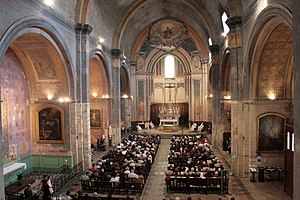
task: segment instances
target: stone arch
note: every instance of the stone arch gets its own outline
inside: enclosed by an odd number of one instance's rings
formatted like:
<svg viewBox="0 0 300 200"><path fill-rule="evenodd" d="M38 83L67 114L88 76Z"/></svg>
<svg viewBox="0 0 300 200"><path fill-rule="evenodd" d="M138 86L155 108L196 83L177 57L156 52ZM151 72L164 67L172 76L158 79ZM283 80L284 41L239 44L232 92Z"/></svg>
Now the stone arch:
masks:
<svg viewBox="0 0 300 200"><path fill-rule="evenodd" d="M110 119L111 112L110 111L110 102L107 97L111 97L111 80L108 67L106 58L105 57L100 49L93 49L89 54L89 65L90 71L89 69L90 85L90 108L91 124L90 122L91 142L93 144L97 144L99 138L105 138L109 137L104 133L107 126L108 128L108 123L107 119Z"/></svg>
<svg viewBox="0 0 300 200"><path fill-rule="evenodd" d="M24 88L26 94L21 97L19 93L12 98L18 99L23 98L23 111L18 113L18 118L23 119L19 124L25 124L25 133L33 138L22 138L23 143L29 143L26 151L26 145L21 145L21 150L27 156L36 150L34 149L30 152L29 148L33 147L31 142L38 145L38 139L32 134L39 131L37 119L34 116L37 107L42 106L56 106L65 112L64 116L68 121L70 118L70 123L63 125L64 129L68 135L62 139L66 139L66 143L56 144L64 148L69 149L70 133L70 129L72 122L71 112L67 112L71 105L67 104L61 104L57 101L59 97L67 97L72 100L75 100L74 87L74 69L69 51L64 39L54 25L46 19L41 17L33 17L31 16L22 18L15 22L9 27L1 38L0 43L0 57L1 69L3 69L3 62L10 58L8 54L12 54L13 59L19 63L18 65L22 72L15 73L11 74L17 74L24 79L23 84L16 85ZM20 106L16 101L10 101L8 107L12 107L18 104ZM46 144L39 147L44 147L55 148L50 145ZM17 86L11 89L17 91Z"/></svg>
<svg viewBox="0 0 300 200"><path fill-rule="evenodd" d="M192 39L194 41L197 48L200 51L203 58L208 58L208 43L202 39L206 37L202 35L199 34L193 27L188 24L185 23L185 25L187 29L188 34ZM141 32L135 40L133 47L131 50L130 57L131 60L136 60L137 54L140 50L142 46L146 40L148 36L149 32L150 25L149 25ZM156 20L157 21L165 20L167 18ZM173 20L177 21L177 19L170 19Z"/></svg>
<svg viewBox="0 0 300 200"><path fill-rule="evenodd" d="M229 14L230 17L237 16L241 16L243 12L243 4L242 0L229 0L228 2L229 8L229 12L230 16Z"/></svg>
<svg viewBox="0 0 300 200"><path fill-rule="evenodd" d="M64 40L59 33L59 31L46 19L41 17L37 18L31 17L26 17L19 20L12 24L5 33L2 37L0 41L0 62L2 62L4 56L7 50L17 38L27 33L31 33L42 34L45 38L50 39L53 45L55 45L56 49L59 53L63 63L67 77L69 88L68 95L72 98L74 98L74 92L69 89L74 87L74 77L73 79L75 73L71 57L69 53L68 48Z"/></svg>
<svg viewBox="0 0 300 200"><path fill-rule="evenodd" d="M190 57L186 51L180 48L176 51L170 52L165 52L155 49L148 55L145 64L147 66L146 71L148 73L153 74L155 65L158 61L159 59L165 55L170 54L178 58L184 68L185 73L187 74L191 73L191 60L189 59Z"/></svg>
<svg viewBox="0 0 300 200"><path fill-rule="evenodd" d="M130 82L129 73L127 69L125 64L121 64L120 73L120 80L121 92L121 96L126 95L130 96L131 95L130 88Z"/></svg>
<svg viewBox="0 0 300 200"><path fill-rule="evenodd" d="M224 52L223 56L222 61L220 72L220 80L221 92L223 93L223 97L225 95L230 95L231 93L231 74L230 57L230 50L228 49L227 48Z"/></svg>
<svg viewBox="0 0 300 200"><path fill-rule="evenodd" d="M101 72L103 72L99 74L103 75L102 78L104 78L105 82L105 88L101 88L104 89L105 89L105 94L103 93L102 95L107 95L111 96L111 79L109 70L108 66L108 62L106 58L103 54L103 52L99 49L93 49L89 54L90 62L93 59L97 60L99 65L96 67L102 67ZM92 95L92 90L91 93Z"/></svg>
<svg viewBox="0 0 300 200"><path fill-rule="evenodd" d="M290 11L285 7L281 5L271 5L266 8L259 14L255 23L253 26L250 39L249 38L249 43L246 52L247 52L245 58L246 58L243 72L244 72L245 81L245 85L249 85L249 88L245 88L247 92L244 94L248 94L250 99L256 99L257 88L256 87L258 79L259 62L264 48L263 48L267 41L274 28L281 24L288 26L291 30L292 24L292 16Z"/></svg>
<svg viewBox="0 0 300 200"><path fill-rule="evenodd" d="M122 39L122 35L125 28L130 19L134 16L136 10L146 5L147 1L148 0L140 0L133 2L129 7L123 16L124 16L118 26L114 35L113 41L113 45L112 43L113 48L120 48L120 43ZM217 28L213 21L213 20L210 19L210 14L204 9L193 2L184 0L186 1L183 2L188 6L192 8L196 12L207 29L211 38L212 38L213 42L217 43L218 39Z"/></svg>
<svg viewBox="0 0 300 200"><path fill-rule="evenodd" d="M92 1L90 0L80 0L77 2L76 9L76 14L75 21L78 23L86 24L87 20L88 12Z"/></svg>

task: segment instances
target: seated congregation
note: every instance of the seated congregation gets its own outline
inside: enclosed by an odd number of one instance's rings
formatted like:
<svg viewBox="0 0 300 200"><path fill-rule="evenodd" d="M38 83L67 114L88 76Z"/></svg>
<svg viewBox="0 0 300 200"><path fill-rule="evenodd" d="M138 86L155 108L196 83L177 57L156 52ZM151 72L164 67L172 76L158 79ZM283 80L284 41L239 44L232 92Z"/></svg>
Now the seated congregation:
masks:
<svg viewBox="0 0 300 200"><path fill-rule="evenodd" d="M206 195L208 191L226 192L228 188L228 179L227 172L213 152L210 145L205 138L199 135L192 135L188 136L173 136L170 145L170 152L168 156L168 166L165 175L166 175L165 179L168 190L179 192L204 192Z"/></svg>
<svg viewBox="0 0 300 200"><path fill-rule="evenodd" d="M96 192L99 194L120 194L124 195L141 193L145 182L148 176L157 150L160 142L160 136L144 136L135 134L131 134L128 138L123 140L115 149L111 150L99 160L93 163L91 169L86 174L82 175L81 180L82 189L83 193Z"/></svg>

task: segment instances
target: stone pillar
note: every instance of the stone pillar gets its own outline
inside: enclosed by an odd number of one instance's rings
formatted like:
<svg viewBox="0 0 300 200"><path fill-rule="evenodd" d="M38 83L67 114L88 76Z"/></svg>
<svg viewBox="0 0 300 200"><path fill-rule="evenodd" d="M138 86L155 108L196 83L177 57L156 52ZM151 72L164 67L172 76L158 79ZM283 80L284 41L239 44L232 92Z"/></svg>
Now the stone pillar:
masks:
<svg viewBox="0 0 300 200"><path fill-rule="evenodd" d="M293 194L293 199L300 199L300 190L296 188L300 185L300 129L300 92L296 92L300 90L300 59L298 53L299 55L300 49L300 11L299 13L300 6L300 2L297 0L293 0L293 28L294 34L293 32L294 37L293 39L294 47L293 51L294 53L293 60L294 58L293 66L294 92L294 98L293 103L294 107L293 111L294 125L294 140L295 147L294 150L294 167L293 176L294 178L293 183L294 187Z"/></svg>
<svg viewBox="0 0 300 200"><path fill-rule="evenodd" d="M85 166L87 166L91 167L91 142L90 123L90 84L89 75L90 77L89 70L89 51L88 53L89 47L88 48L89 40L89 35L92 31L92 27L88 24L84 24L83 26L82 33L82 55L81 53L82 59L82 108L82 112L84 140L84 158Z"/></svg>
<svg viewBox="0 0 300 200"><path fill-rule="evenodd" d="M80 101L81 103L82 91L80 90L81 86L81 82L80 78L81 70L81 40L82 24L78 23L75 27L76 37L76 83L74 87L75 93L75 98L76 100L74 109L72 113L73 115L74 113L75 123L73 127L72 127L75 132L75 138L73 135L72 140L76 139L75 140L75 143L74 141L75 146L73 146L73 151L75 154L75 166L84 160L83 145L83 141L82 132L83 134L81 119L81 115L82 111Z"/></svg>
<svg viewBox="0 0 300 200"><path fill-rule="evenodd" d="M3 161L1 157L0 162L0 200L5 200L5 192L4 188L5 188L4 182L3 165ZM0 139L1 137L0 146L0 152L3 152L2 145L3 141L2 140L2 123L0 123ZM2 122L1 108L1 104L0 107L0 122ZM1 95L0 96L0 101L1 99L0 103L2 104ZM1 93L1 89L0 87L0 91Z"/></svg>
<svg viewBox="0 0 300 200"><path fill-rule="evenodd" d="M188 86L187 84L188 94L189 110L189 121L191 121L193 116L192 114L194 111L192 104L192 85L191 74L188 74L187 77L187 82ZM191 126L190 122L189 125ZM189 126L188 128L190 128Z"/></svg>
<svg viewBox="0 0 300 200"><path fill-rule="evenodd" d="M231 149L232 161L231 165L233 173L238 176L243 177L248 176L249 172L249 141L251 135L247 134L246 126L247 118L250 116L248 110L243 103L244 98L243 87L242 71L243 65L241 26L242 22L241 17L235 16L228 19L227 23L230 28L229 39L230 54L231 76L231 134L232 142Z"/></svg>
<svg viewBox="0 0 300 200"><path fill-rule="evenodd" d="M213 45L209 47L212 55L212 64L211 68L212 72L212 96L213 94L212 101L212 133L213 135L212 140L212 144L215 146L220 146L222 142L223 134L224 130L222 120L221 104L220 99L221 99L220 94L220 83L219 78L220 74L219 53L219 46L217 45Z"/></svg>
<svg viewBox="0 0 300 200"><path fill-rule="evenodd" d="M131 68L130 66L130 83L132 87L131 88L131 95L133 95L133 97L131 101L131 121L136 121L137 119L137 111L136 107L137 103L137 94L136 87L133 87L137 84L136 81L136 70L137 62L135 61L131 61L130 64ZM131 124L130 125L131 127Z"/></svg>
<svg viewBox="0 0 300 200"><path fill-rule="evenodd" d="M206 121L210 121L208 119L208 99L209 95L208 92L208 80L209 82L208 76L209 72L208 71L208 64L207 60L204 60L202 63L203 71L202 75L201 88L202 92L201 101L201 116L200 120Z"/></svg>
<svg viewBox="0 0 300 200"><path fill-rule="evenodd" d="M92 27L87 24L82 24L78 23L75 27L76 35L76 75L77 73L75 90L76 92L75 110L76 128L75 127L76 132L75 136L76 140L75 144L76 152L75 158L76 158L75 164L79 164L82 160L84 163L83 167L88 169L91 165L91 152L90 129L90 97L89 90L90 92L89 79L89 64L88 51L89 35L92 31Z"/></svg>
<svg viewBox="0 0 300 200"><path fill-rule="evenodd" d="M151 78L147 73L146 78L146 97L148 98L145 98L146 102L146 111L147 115L145 119L147 121L151 120L150 119L151 111L151 88L150 90L151 86Z"/></svg>
<svg viewBox="0 0 300 200"><path fill-rule="evenodd" d="M119 49L113 49L111 50L112 62L112 84L113 82L112 89L112 97L113 95L112 104L112 133L109 134L112 134L113 141L111 142L116 145L120 143L121 141L121 110L120 103L121 105L120 98L121 98L120 91L120 75L121 59L122 51Z"/></svg>

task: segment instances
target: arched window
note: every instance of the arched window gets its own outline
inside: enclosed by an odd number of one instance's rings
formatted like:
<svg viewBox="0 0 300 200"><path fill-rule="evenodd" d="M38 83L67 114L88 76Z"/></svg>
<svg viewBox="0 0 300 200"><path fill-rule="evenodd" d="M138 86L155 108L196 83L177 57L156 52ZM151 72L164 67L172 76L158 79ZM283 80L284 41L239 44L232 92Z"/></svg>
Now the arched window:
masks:
<svg viewBox="0 0 300 200"><path fill-rule="evenodd" d="M170 55L167 55L165 58L165 78L171 79L175 78L175 61L174 56Z"/></svg>
<svg viewBox="0 0 300 200"><path fill-rule="evenodd" d="M226 13L224 12L222 16L222 20L224 32L221 34L224 36L226 36L229 31L229 28L227 24L226 23L226 22L228 18Z"/></svg>

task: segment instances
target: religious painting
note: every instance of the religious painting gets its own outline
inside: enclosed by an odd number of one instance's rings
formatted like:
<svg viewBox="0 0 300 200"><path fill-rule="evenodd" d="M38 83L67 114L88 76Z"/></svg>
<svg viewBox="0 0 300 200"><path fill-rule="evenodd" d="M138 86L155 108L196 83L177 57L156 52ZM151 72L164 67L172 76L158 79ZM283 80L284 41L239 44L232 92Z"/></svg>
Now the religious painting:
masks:
<svg viewBox="0 0 300 200"><path fill-rule="evenodd" d="M62 143L64 142L63 121L63 112L62 110L58 108L53 106L48 106L50 107L45 107L38 111L38 138L40 143Z"/></svg>
<svg viewBox="0 0 300 200"><path fill-rule="evenodd" d="M266 115L259 118L259 151L283 151L284 145L284 128L285 118L278 115Z"/></svg>
<svg viewBox="0 0 300 200"><path fill-rule="evenodd" d="M91 109L90 112L90 124L91 128L101 128L101 110L99 109Z"/></svg>

